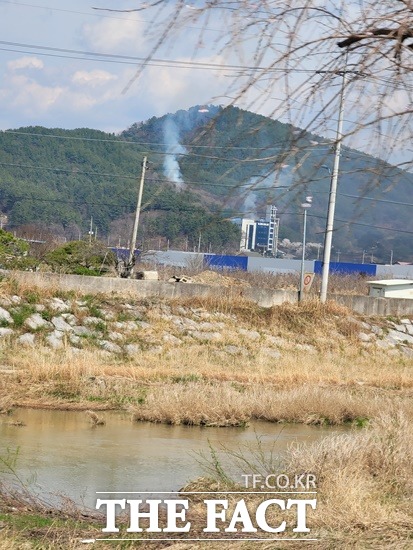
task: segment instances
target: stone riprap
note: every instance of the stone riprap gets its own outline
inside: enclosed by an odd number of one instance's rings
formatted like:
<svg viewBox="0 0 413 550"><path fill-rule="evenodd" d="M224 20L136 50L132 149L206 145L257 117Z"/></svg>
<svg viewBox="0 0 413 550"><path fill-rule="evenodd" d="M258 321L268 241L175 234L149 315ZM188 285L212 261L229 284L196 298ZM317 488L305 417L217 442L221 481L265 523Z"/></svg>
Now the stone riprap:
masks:
<svg viewBox="0 0 413 550"><path fill-rule="evenodd" d="M94 349L100 353L131 357L143 352L162 354L185 344L211 347L221 354L236 357L262 356L263 360L276 362L287 351L316 353L319 345L324 346L333 341L346 338L332 327L330 334L313 345L300 339L296 335L290 338L278 335L275 328L252 329L233 314L208 311L202 308L190 307L176 304L172 306L162 301L130 302L113 298L106 300L95 298L75 299L53 298L34 301L21 296L2 296L0 300L0 345L13 344L29 348L44 346L56 350L71 350ZM374 323L349 316L347 320L352 325L355 336L363 347L373 347L385 353L413 356L413 322L410 318L394 319L382 319Z"/></svg>
<svg viewBox="0 0 413 550"><path fill-rule="evenodd" d="M395 353L399 352L411 357L413 356L413 321L406 318L396 322L393 320L387 320L383 322L382 326L359 321L355 319L353 321L359 326L360 330L358 334L359 340L366 346L376 346L382 349L391 350Z"/></svg>

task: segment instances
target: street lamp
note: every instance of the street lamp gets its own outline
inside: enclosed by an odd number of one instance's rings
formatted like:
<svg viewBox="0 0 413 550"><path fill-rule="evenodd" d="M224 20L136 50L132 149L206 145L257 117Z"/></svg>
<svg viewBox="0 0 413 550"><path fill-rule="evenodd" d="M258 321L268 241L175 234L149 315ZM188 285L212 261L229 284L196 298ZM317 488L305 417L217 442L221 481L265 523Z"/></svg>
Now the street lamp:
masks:
<svg viewBox="0 0 413 550"><path fill-rule="evenodd" d="M305 260L306 238L307 214L307 209L311 208L312 202L312 196L307 196L304 203L300 204L303 209L303 231L302 254L300 279L298 299L300 302L303 298L304 288L304 272Z"/></svg>

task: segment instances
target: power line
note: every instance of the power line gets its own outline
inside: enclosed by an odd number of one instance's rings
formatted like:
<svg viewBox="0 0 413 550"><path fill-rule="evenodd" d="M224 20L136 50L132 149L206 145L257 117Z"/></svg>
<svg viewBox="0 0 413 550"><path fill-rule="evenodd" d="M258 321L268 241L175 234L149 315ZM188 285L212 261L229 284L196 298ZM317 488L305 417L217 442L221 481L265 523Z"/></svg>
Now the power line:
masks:
<svg viewBox="0 0 413 550"><path fill-rule="evenodd" d="M227 162L249 163L250 162L255 163L272 161L276 161L278 157L274 155L263 157L240 159L233 159L226 157L222 157L210 155L203 155L191 153L180 153L160 151L151 151L151 154L157 155L178 157L187 156L198 158L203 158L211 160L217 160ZM125 141L120 139L114 140L110 140L94 138L89 138L70 136L61 136L49 134L42 134L30 132L22 132L10 130L4 130L5 134L27 135L39 137L43 137L61 139L97 142L108 142L120 144L132 144L136 146L137 142L129 141ZM263 151L270 149L269 147L267 148L262 148Z"/></svg>
<svg viewBox="0 0 413 550"><path fill-rule="evenodd" d="M54 52L58 53L57 57L68 57L64 54L87 56L100 61L106 60L116 63L125 63L130 64L143 63L151 65L158 64L172 68L196 68L220 70L246 70L278 72L283 72L285 69L270 68L261 66L247 65L236 65L208 62L183 61L168 59L154 58L148 59L144 57L132 56L70 49L53 47L15 42L4 41L0 40L0 44L11 47L26 48L41 50L40 52L23 51L22 53L36 53L43 56L43 52ZM316 74L317 71L308 69L293 69L295 72ZM77 59L82 59L82 57L74 57Z"/></svg>
<svg viewBox="0 0 413 550"><path fill-rule="evenodd" d="M85 141L109 143L126 144L144 146L152 146L165 147L165 143L151 142L144 142L129 140L122 138L112 139L94 138L90 138L79 136L60 136L56 134L49 134L12 130L4 130L4 134L11 134L27 136L54 138L64 140ZM236 150L266 151L270 149L286 147L289 145L282 141L276 142L275 140L272 144L264 147L244 146L235 146L197 145L184 143L183 146L188 149L213 149ZM308 145L300 148L299 150L314 149L314 145ZM328 150L332 144L324 143L320 143L322 146L327 145L324 150ZM160 151L163 154L185 155L185 153L169 153ZM74 130L62 130L65 131L76 131Z"/></svg>
<svg viewBox="0 0 413 550"><path fill-rule="evenodd" d="M85 202L84 199L72 201L65 199L56 199L36 197L25 195L16 195L12 194L10 198L17 200L26 200L39 202L68 204L78 206L100 206L119 207L123 208L128 205L100 202ZM413 234L413 231L406 230L374 225L367 223L344 220L337 218L337 221L343 223L343 225L353 226L354 225L398 233L409 234ZM176 212L190 212L196 208L202 208L202 205L195 205L187 209L183 208L179 208ZM278 215L299 215L299 212L280 211L277 211ZM173 211L173 208L168 208L156 207L150 211ZM231 217L235 217L239 215L245 215L246 211L240 211L232 212ZM326 217L324 216L313 214L309 214L309 217L323 219ZM221 214L214 212L207 213L212 216ZM143 208L143 210L151 210L148 208Z"/></svg>
<svg viewBox="0 0 413 550"><path fill-rule="evenodd" d="M345 226L352 226L354 225L366 227L373 229L377 229L387 231L398 233L409 234L413 234L413 231L404 230L402 229L398 229L382 226L373 225L369 223L358 222L345 220L337 218L336 217L336 221L340 222ZM325 219L325 216L318 215L314 214L311 214L311 217L316 218ZM340 228L335 228L334 231L337 232Z"/></svg>
<svg viewBox="0 0 413 550"><path fill-rule="evenodd" d="M152 65L165 66L171 68L182 68L218 70L236 70L234 71L244 70L275 73L285 73L287 69L275 67L274 65L269 66L250 65L228 64L210 62L178 60L161 58L151 58L99 52L62 48L17 42L6 41L0 40L1 45L16 48L27 48L40 51L15 50L15 49L0 48L0 50L40 55L53 55L47 52L54 52L54 57L81 59L86 59L80 56L91 56L85 60L93 60L104 61L123 64L132 64L143 63L146 65ZM287 72L317 75L321 73L319 69L310 69L291 67ZM379 80L384 83L388 84L394 80L381 77L368 74L362 79ZM318 52L318 55L326 55L330 52ZM336 74L338 71L332 70L329 72ZM400 83L398 79L393 82Z"/></svg>
<svg viewBox="0 0 413 550"><path fill-rule="evenodd" d="M23 168L27 170L35 170L52 172L56 174L68 174L72 176L85 175L95 177L105 177L113 179L127 179L136 180L137 175L101 172L85 171L74 168L69 168L51 167L39 165L32 165L19 163L3 162L0 161L0 166L15 168ZM248 187L252 192L265 190L269 191L278 189L275 183L275 173L254 177L258 180L254 183L238 183L235 185L227 185L219 183L200 181L185 180L185 185L193 185L234 189L244 187ZM339 195L357 199L391 203L407 206L413 206L412 204L384 199L377 199L373 197L369 197L339 193ZM302 185L310 182L315 183L326 178L311 178L291 185L290 191L294 191L296 186L300 184ZM346 171L341 171L340 175L347 175L361 172L364 173L366 169L362 168ZM274 176L274 185L268 185L260 186L260 181L268 178ZM159 182L170 182L170 180L162 180L155 178ZM234 162L238 163L239 159L232 159ZM176 176L181 172L176 171ZM204 157L208 159L211 157Z"/></svg>
<svg viewBox="0 0 413 550"><path fill-rule="evenodd" d="M92 138L77 136L60 136L56 134L49 134L11 130L4 130L3 134L38 137L63 140L108 143L114 143L122 145L134 145L154 147L165 147L165 144L133 141L120 138L114 139ZM151 148L151 155L156 155L180 157L188 157L203 158L211 160L220 160L226 162L248 162L273 161L277 162L278 158L275 154L269 157L254 157L245 159L222 157L217 156L196 154L188 152L184 153L178 153L163 151L157 151ZM278 148L279 152L286 151L289 145L282 142L275 142L271 145L261 148L245 146L211 146L184 144L185 149L213 149L229 151L234 150L266 151ZM314 145L307 145L289 153L295 155L301 152L312 150L318 152L328 152L332 146L327 143L320 143L321 147ZM386 162L359 151L343 147L343 149L349 149L347 155L366 157L363 161L365 163L378 164ZM341 174L362 171L362 168L351 171L341 172ZM389 164L389 169L398 168Z"/></svg>
<svg viewBox="0 0 413 550"><path fill-rule="evenodd" d="M127 179L131 179L136 180L137 176L133 175L117 174L106 173L92 172L82 171L77 169L73 169L56 168L41 166L37 166L15 163L0 162L0 166L14 167L19 168L23 168L31 170L37 170L48 171L57 173L63 173L73 175L83 175L105 177Z"/></svg>
<svg viewBox="0 0 413 550"><path fill-rule="evenodd" d="M0 162L0 166L6 166L16 168L22 168L34 170L48 171L56 173L56 174L63 173L75 176L79 175L83 175L105 177L136 180L138 176L134 175L117 174L109 173L90 172L78 170L60 168L56 168L40 166L28 165L16 163L12 163ZM259 189L255 187L251 183L231 185L225 185L220 183L192 181L185 180L185 185L190 185L210 186L231 189L235 189L241 187L251 187L254 191ZM159 178L154 178L154 181L161 183L171 183L170 180L163 180ZM268 187L261 187L260 190L267 189L271 189Z"/></svg>
<svg viewBox="0 0 413 550"><path fill-rule="evenodd" d="M104 18L124 21L128 22L131 21L130 18L105 15L94 12L84 12L72 10L53 7L48 6L44 6L26 3L6 0L0 0L0 3L7 4L14 6L28 7L37 9L41 9L45 10L50 11L80 15L84 15L92 17ZM138 22L150 22L141 18L132 20Z"/></svg>
<svg viewBox="0 0 413 550"><path fill-rule="evenodd" d="M152 23L152 21L142 18L131 19L130 17L123 17L111 15L104 15L100 9L100 13L97 13L98 8L92 8L95 12L84 12L53 7L25 3L6 0L0 0L0 3L9 4L13 6L17 6L28 7L38 9L43 9L48 11L52 11L80 15L85 15L90 17L110 19L129 22L143 22ZM200 30L204 31L207 30L210 32L222 32L222 29L216 29L209 27L199 27L190 25L185 27L189 29ZM120 13L122 13L122 10L116 10ZM115 10L107 10L110 11L117 11Z"/></svg>
<svg viewBox="0 0 413 550"><path fill-rule="evenodd" d="M352 195L350 194L338 193L338 195L363 200L392 204L411 207L413 203L409 203L398 201L387 199L383 199L371 197L363 196Z"/></svg>

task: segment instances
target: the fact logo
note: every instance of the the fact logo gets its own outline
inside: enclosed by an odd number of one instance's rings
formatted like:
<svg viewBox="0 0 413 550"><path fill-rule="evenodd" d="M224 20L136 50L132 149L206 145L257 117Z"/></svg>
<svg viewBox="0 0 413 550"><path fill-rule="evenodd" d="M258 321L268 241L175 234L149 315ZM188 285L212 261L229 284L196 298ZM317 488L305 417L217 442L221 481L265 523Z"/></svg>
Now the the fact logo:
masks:
<svg viewBox="0 0 413 550"><path fill-rule="evenodd" d="M167 535L168 540L172 540L174 534L180 534L179 540L185 540L181 533L188 533L187 538L195 536L189 540L213 540L224 536L229 540L238 533L243 533L243 540L259 540L260 536L266 540L273 535L277 535L276 540L288 540L288 532L296 540L316 540L307 538L300 539L299 534L307 534L311 532L307 524L307 512L316 508L316 498L305 498L306 494L279 495L274 493L269 498L269 493L247 492L226 493L221 492L214 498L208 498L212 493L204 493L202 499L197 498L195 521L191 519L191 502L189 498L179 499L131 499L127 498L115 499L97 499L96 509L102 509L106 515L106 524L101 532L114 534L120 531L117 519L117 513L123 511L123 517L127 515L126 533L155 534L148 538L140 537L136 540L145 540L158 539L159 533ZM180 494L194 494L189 492Z"/></svg>

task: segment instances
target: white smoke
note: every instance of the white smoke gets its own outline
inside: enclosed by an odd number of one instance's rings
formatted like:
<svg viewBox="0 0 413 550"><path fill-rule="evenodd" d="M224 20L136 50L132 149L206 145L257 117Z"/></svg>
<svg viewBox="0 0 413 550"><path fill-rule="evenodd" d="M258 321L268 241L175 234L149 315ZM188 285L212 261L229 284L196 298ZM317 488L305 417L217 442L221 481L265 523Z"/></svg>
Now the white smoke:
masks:
<svg viewBox="0 0 413 550"><path fill-rule="evenodd" d="M242 209L243 213L249 217L253 218L258 216L260 208L260 202L263 207L263 201L265 202L265 191L275 186L274 181L274 175L267 176L269 177L263 176L251 178L245 190Z"/></svg>
<svg viewBox="0 0 413 550"><path fill-rule="evenodd" d="M178 189L182 189L185 185L181 172L178 160L179 155L186 154L187 150L180 143L180 139L179 130L173 119L167 117L163 127L164 144L166 148L164 162L164 173L167 179L171 181Z"/></svg>
<svg viewBox="0 0 413 550"><path fill-rule="evenodd" d="M258 208L258 198L257 194L253 191L249 189L246 194L243 202L242 209L243 214L249 217L253 218L256 216ZM253 188L253 183L250 188Z"/></svg>
<svg viewBox="0 0 413 550"><path fill-rule="evenodd" d="M250 217L258 216L260 210L262 210L263 203L269 203L268 191L272 189L283 189L289 187L292 183L292 174L289 165L283 165L278 169L267 176L252 177L246 187L247 191L243 194L244 198L242 205L242 212ZM276 192L270 200L274 205L281 193Z"/></svg>

